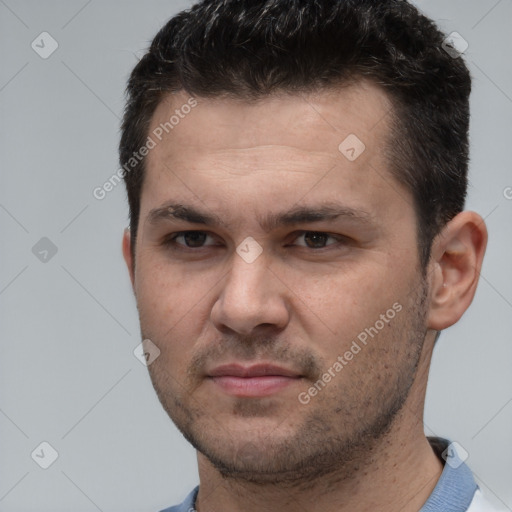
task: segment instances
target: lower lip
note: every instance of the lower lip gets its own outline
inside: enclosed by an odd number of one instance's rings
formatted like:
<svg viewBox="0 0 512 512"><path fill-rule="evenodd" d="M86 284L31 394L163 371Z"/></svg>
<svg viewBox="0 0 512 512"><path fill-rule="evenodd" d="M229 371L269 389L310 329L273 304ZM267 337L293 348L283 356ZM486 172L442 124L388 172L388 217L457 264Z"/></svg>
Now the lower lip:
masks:
<svg viewBox="0 0 512 512"><path fill-rule="evenodd" d="M269 376L247 377L247 378L232 376L220 376L211 378L215 384L219 385L223 390L229 394L240 397L259 397L271 395L285 388L300 379L299 377Z"/></svg>

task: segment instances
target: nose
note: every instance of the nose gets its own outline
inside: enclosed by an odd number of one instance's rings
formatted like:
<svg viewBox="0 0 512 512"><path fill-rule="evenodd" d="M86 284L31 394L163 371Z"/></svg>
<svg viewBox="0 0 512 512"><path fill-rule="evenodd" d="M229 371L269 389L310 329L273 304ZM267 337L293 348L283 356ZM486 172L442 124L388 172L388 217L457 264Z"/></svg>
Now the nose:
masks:
<svg viewBox="0 0 512 512"><path fill-rule="evenodd" d="M231 267L224 279L221 290L211 312L211 319L217 329L223 332L227 330L234 331L242 335L247 335L262 329L270 329L281 330L289 323L289 306L286 297L287 288L268 266L267 258L262 254L255 261L248 263L235 252L230 262Z"/></svg>

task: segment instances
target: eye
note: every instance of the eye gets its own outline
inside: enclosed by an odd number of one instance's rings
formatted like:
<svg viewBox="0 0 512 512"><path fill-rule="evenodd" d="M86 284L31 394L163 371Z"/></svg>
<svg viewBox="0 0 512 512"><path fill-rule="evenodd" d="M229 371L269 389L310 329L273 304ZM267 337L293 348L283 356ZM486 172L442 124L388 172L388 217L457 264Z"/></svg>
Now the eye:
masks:
<svg viewBox="0 0 512 512"><path fill-rule="evenodd" d="M207 232L201 231L185 231L183 232L179 232L172 235L165 240L163 244L170 246L179 246L187 248L200 248L205 246L205 242L208 238L213 239ZM217 245L214 243L210 243L209 245Z"/></svg>
<svg viewBox="0 0 512 512"><path fill-rule="evenodd" d="M336 236L328 234L329 233L310 231L300 233L296 239L297 240L303 239L305 243L296 243L295 245L306 247L312 249L321 249L325 247L346 241L346 238L342 236ZM329 244L328 242L330 238L331 242Z"/></svg>

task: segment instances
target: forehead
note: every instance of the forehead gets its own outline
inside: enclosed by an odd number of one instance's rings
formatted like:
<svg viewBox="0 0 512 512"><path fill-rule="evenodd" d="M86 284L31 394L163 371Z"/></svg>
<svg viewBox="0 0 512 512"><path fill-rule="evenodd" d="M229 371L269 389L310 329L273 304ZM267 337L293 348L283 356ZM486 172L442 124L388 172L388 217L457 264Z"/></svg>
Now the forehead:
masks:
<svg viewBox="0 0 512 512"><path fill-rule="evenodd" d="M391 108L391 103L387 95L381 88L366 80L349 85L345 85L312 93L276 93L254 101L226 98L196 98L197 106L188 109L191 96L182 91L167 95L157 107L151 121L150 134L160 127L162 142L156 150L150 153L148 160L157 155L178 156L191 148L195 152L202 152L227 149L241 149L259 146L288 146L309 151L324 151L337 141L342 141L348 134L356 134L370 149L388 131L387 114Z"/></svg>
<svg viewBox="0 0 512 512"><path fill-rule="evenodd" d="M183 91L167 95L155 110L148 134L156 144L146 157L146 170L141 205L141 219L153 208L171 198L185 199L189 202L204 203L217 210L228 200L242 204L250 196L255 203L255 190L260 194L260 206L268 208L275 201L283 202L284 193L289 197L290 206L307 192L311 199L333 200L337 189L343 189L345 202L350 208L350 198L360 199L370 189L369 201L377 201L376 185L383 180L378 174L385 172L384 151L388 138L391 103L385 92L370 82L362 81L351 85L305 94L275 94L254 102L228 98L193 98ZM321 179L321 187L313 187Z"/></svg>

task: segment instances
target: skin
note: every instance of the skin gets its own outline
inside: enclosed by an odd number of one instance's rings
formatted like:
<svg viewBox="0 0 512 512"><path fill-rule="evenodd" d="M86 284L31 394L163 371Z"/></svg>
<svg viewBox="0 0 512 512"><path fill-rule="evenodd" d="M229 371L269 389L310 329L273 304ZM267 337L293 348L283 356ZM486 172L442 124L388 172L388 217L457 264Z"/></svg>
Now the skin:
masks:
<svg viewBox="0 0 512 512"><path fill-rule="evenodd" d="M148 155L134 259L130 251L130 232L123 234L123 251L137 301L143 338L152 340L162 353L148 368L154 387L165 410L198 451L200 487L196 508L201 512L279 511L418 511L430 495L443 469L424 435L423 414L426 386L436 331L456 323L473 299L487 239L485 224L475 212L462 212L449 222L435 241L425 277L420 269L412 195L387 172L383 152L387 142L390 103L384 91L363 80L355 85L303 95L274 95L254 104L230 99L198 99L198 105ZM276 363L293 371L298 377L269 397L242 397L229 394L208 376L214 366L235 361L250 364L257 362ZM350 347L359 334L379 320L395 303L402 307L321 390L305 405L298 400ZM263 219L301 206L316 209L325 204L335 204L352 214L329 220L296 222L292 225L261 226ZM191 206L218 217L221 223L212 227L170 218L151 223L151 212L169 203ZM149 131L163 123L190 97L181 92L168 97L157 107ZM337 148L349 134L356 134L367 148L355 161L349 161ZM263 251L252 263L247 262L235 251L249 235L255 239ZM188 230L208 233L181 237L166 245L174 234Z"/></svg>

